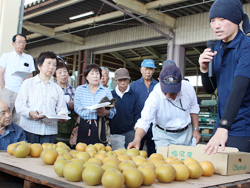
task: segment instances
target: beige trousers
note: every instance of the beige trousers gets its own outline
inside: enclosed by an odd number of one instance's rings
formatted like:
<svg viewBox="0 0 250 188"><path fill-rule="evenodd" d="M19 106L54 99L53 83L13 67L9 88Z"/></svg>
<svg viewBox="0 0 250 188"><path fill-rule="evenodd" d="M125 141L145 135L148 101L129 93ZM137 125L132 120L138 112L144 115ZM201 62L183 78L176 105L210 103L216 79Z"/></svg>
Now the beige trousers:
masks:
<svg viewBox="0 0 250 188"><path fill-rule="evenodd" d="M12 112L12 121L18 125L19 125L20 121L20 115L18 114L17 113L15 109L15 101L17 97L17 94L19 93L16 93L7 89L4 87L1 93L1 99L7 103L10 107Z"/></svg>

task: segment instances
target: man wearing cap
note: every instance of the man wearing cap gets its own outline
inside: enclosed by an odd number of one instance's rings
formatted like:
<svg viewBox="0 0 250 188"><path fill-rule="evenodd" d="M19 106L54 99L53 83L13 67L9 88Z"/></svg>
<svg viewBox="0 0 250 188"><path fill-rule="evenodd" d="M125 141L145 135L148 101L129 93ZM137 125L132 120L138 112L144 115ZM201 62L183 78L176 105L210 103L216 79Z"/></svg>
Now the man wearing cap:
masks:
<svg viewBox="0 0 250 188"><path fill-rule="evenodd" d="M113 97L117 99L117 101L115 107L117 111L117 112L113 119L110 120L110 124L111 134L117 134L125 136L125 148L127 148L128 144L129 143L133 141L135 133L134 126L137 120L139 119L140 115L140 111L139 98L138 94L131 89L129 85L131 78L130 78L128 70L124 68L120 68L115 71L115 83L117 84L116 88L112 92Z"/></svg>
<svg viewBox="0 0 250 188"><path fill-rule="evenodd" d="M162 65L162 69L163 69L167 66L171 65L176 66L176 65L175 61L171 60L167 60L165 61L164 61ZM158 83L154 86L153 90L154 89L160 86L160 83ZM158 79L159 79L159 78L158 77Z"/></svg>
<svg viewBox="0 0 250 188"><path fill-rule="evenodd" d="M207 48L200 56L199 60L203 86L207 93L213 93L217 87L219 97L218 104L218 118L215 127L214 134L205 148L204 152L210 154L214 149L214 153L216 153L220 145L224 151L225 146L238 148L241 151L250 152L250 89L249 85L250 81L250 51L250 39L246 34L250 32L250 26L248 16L244 13L240 0L216 0L211 7L209 15L210 24L219 41L216 42L214 48L214 52ZM213 58L213 66L212 77L208 77L208 64ZM240 21L243 21L242 27L243 29L243 33L239 28Z"/></svg>
<svg viewBox="0 0 250 188"><path fill-rule="evenodd" d="M141 69L140 69L142 76L139 80L136 81L131 84L131 89L135 91L140 97L139 101L140 105L140 112L141 112L144 106L146 100L153 89L154 87L158 82L152 78L153 75L155 71L155 63L153 60L149 59L146 59L142 61L141 65ZM155 145L153 140L152 139L153 135L152 134L152 124L147 133L143 138L141 142L141 145L140 150L142 150L145 142L146 142L147 148L147 152L149 157L152 153L156 153L155 149Z"/></svg>
<svg viewBox="0 0 250 188"><path fill-rule="evenodd" d="M141 118L137 122L135 127L136 129L135 137L132 143L129 144L128 149L134 147L139 149L141 140L148 130L152 121L153 123L153 139L155 143L157 149L158 146L167 146L171 144L186 145L192 145L192 137L196 138L198 144L201 137L199 133L198 126L198 119L199 107L194 89L192 85L188 81L182 80L181 71L177 66L173 65L169 65L162 70L160 74L160 87L158 87L151 92L146 102L141 114Z"/></svg>

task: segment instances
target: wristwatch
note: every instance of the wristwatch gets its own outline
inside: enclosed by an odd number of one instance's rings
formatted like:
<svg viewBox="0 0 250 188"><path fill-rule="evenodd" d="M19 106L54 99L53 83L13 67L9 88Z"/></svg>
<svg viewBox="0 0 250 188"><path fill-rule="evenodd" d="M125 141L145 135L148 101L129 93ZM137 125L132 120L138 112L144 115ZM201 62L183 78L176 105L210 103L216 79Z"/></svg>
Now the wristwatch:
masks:
<svg viewBox="0 0 250 188"><path fill-rule="evenodd" d="M193 130L200 130L200 128L198 127L193 127Z"/></svg>
<svg viewBox="0 0 250 188"><path fill-rule="evenodd" d="M220 119L218 126L218 128L224 128L228 130L230 130L231 126L229 124L228 120L224 119Z"/></svg>

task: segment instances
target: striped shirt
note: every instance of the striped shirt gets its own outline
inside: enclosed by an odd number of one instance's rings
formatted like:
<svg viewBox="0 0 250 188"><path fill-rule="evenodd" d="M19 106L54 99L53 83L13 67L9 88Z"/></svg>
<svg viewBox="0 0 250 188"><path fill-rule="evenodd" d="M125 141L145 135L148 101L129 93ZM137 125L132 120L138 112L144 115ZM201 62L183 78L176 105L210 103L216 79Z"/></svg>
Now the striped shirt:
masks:
<svg viewBox="0 0 250 188"><path fill-rule="evenodd" d="M97 110L81 110L85 107L86 107L98 104L101 100L103 97L107 96L109 99L110 100L113 98L111 93L109 89L99 84L98 88L95 94L93 96L89 88L89 85L87 84L84 85L78 86L76 90L74 102L74 109L75 111L81 118L86 120L91 119L97 119ZM116 113L116 109L115 108L111 108L110 111L110 116L107 117L111 119L112 119Z"/></svg>
<svg viewBox="0 0 250 188"><path fill-rule="evenodd" d="M57 122L52 122L36 121L28 115L30 111L42 111L43 114L52 115L57 115L67 114L68 111L64 97L64 93L60 86L54 82L50 79L46 85L37 74L35 77L27 79L23 83L19 92L15 103L15 107L17 112L21 117L20 125L25 131L36 134L41 135L53 135L58 133Z"/></svg>

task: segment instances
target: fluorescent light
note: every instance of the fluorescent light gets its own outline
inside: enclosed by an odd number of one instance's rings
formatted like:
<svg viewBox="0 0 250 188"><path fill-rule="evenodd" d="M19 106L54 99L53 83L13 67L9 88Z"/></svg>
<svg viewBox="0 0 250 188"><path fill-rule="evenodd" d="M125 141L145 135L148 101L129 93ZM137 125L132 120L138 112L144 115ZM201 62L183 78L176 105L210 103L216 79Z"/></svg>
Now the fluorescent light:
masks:
<svg viewBox="0 0 250 188"><path fill-rule="evenodd" d="M162 65L162 63L159 63L159 65Z"/></svg>
<svg viewBox="0 0 250 188"><path fill-rule="evenodd" d="M68 18L71 20L77 19L83 17L88 16L94 14L94 13L95 12L91 11L89 12L75 16Z"/></svg>

